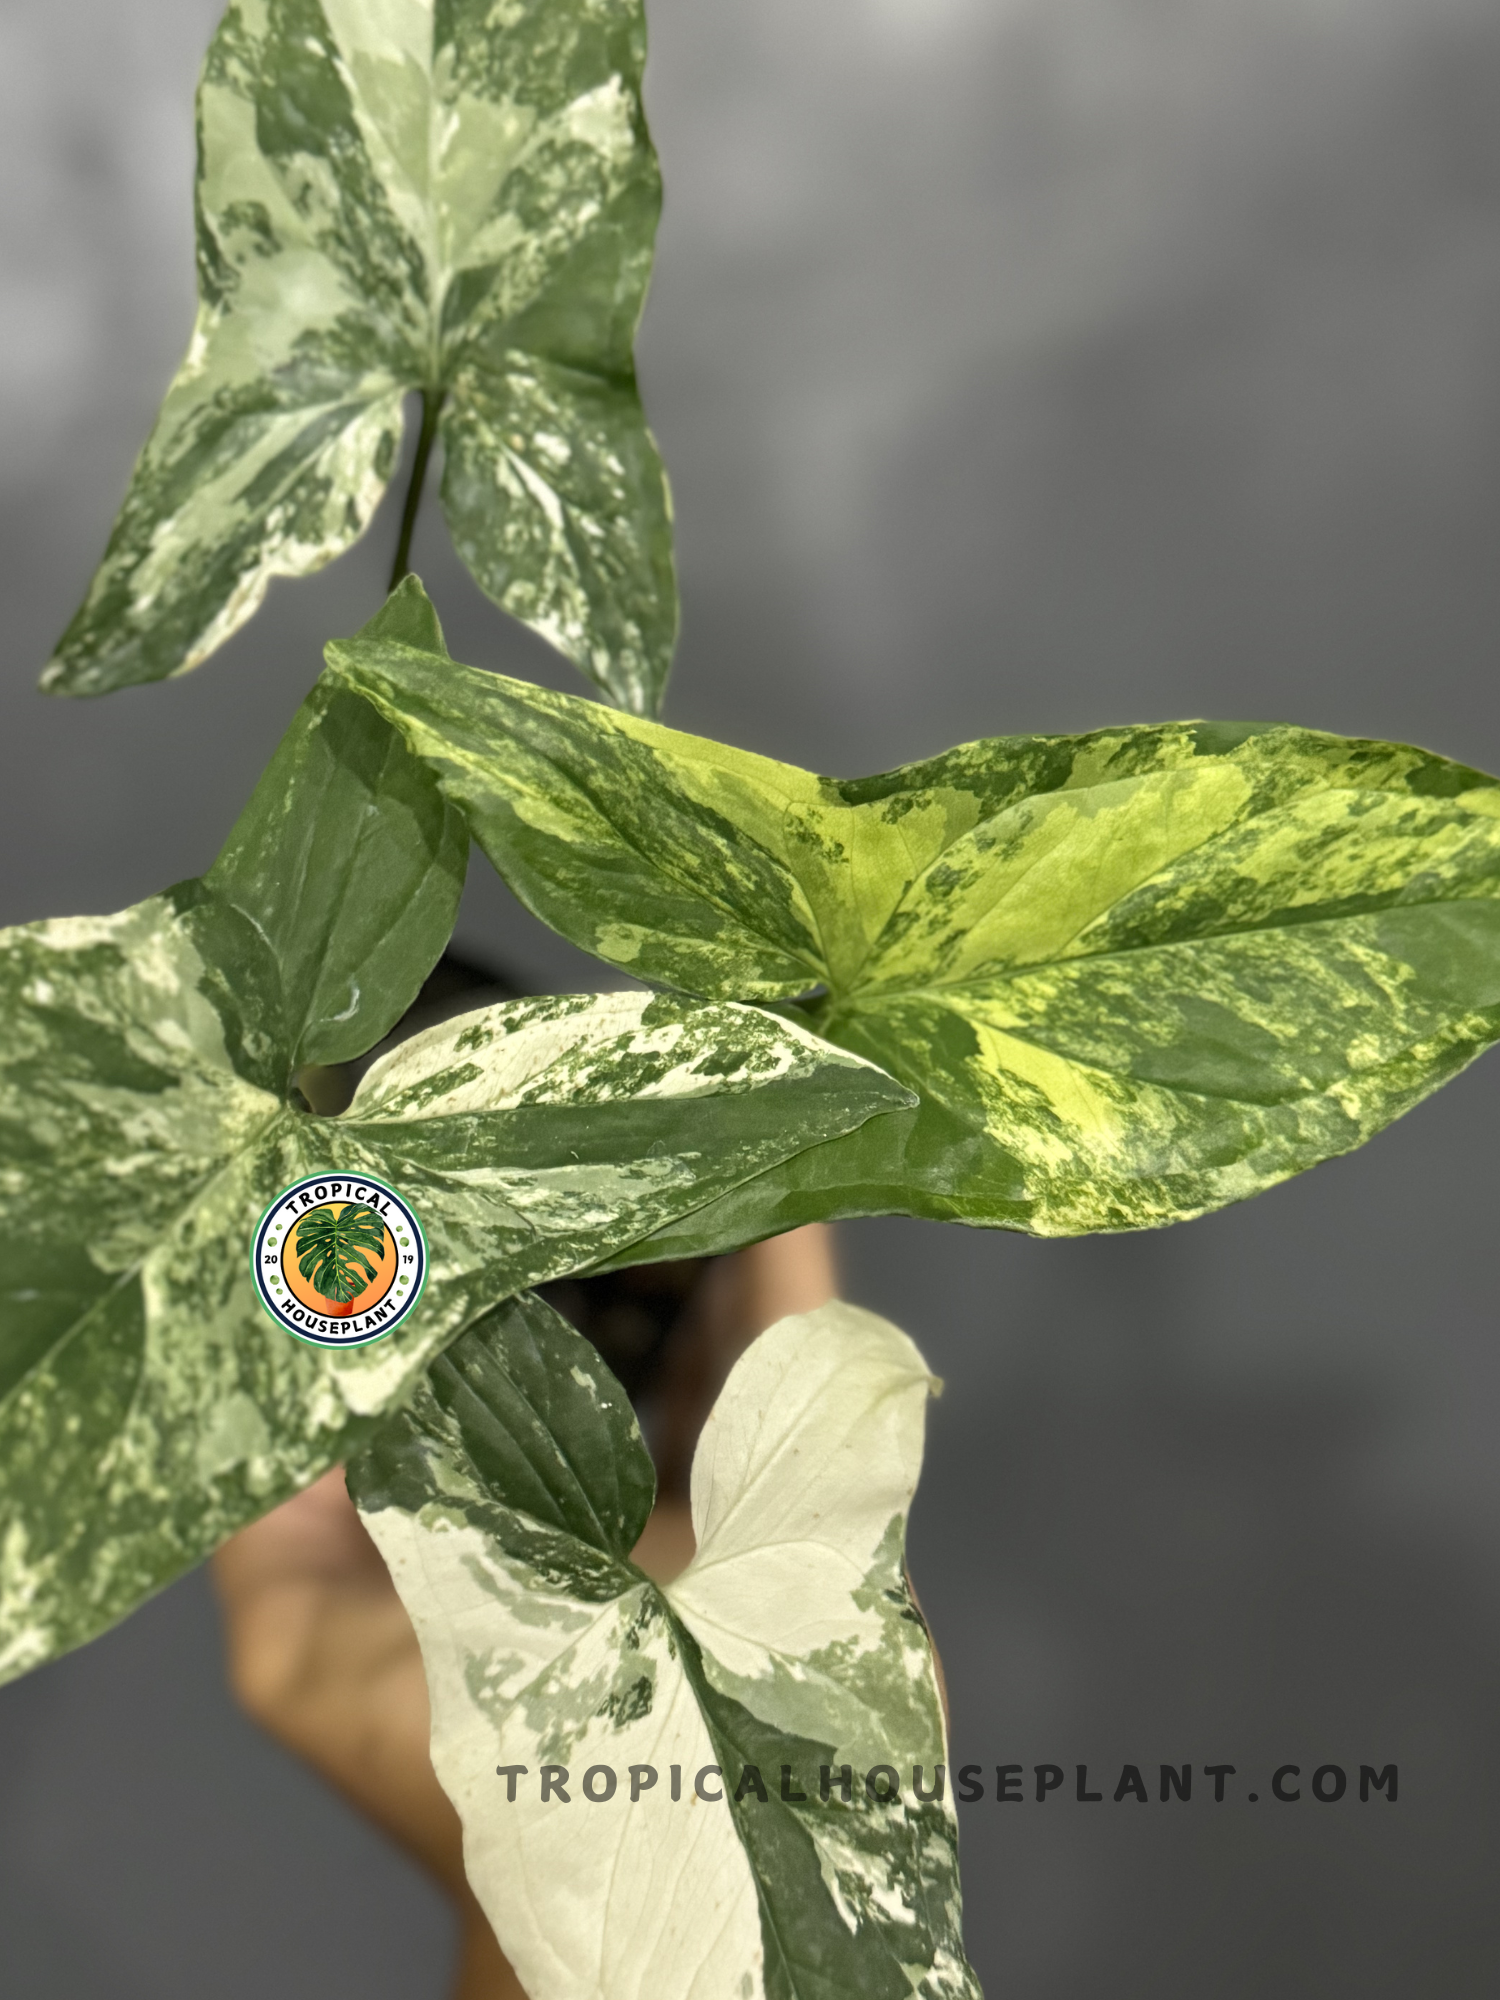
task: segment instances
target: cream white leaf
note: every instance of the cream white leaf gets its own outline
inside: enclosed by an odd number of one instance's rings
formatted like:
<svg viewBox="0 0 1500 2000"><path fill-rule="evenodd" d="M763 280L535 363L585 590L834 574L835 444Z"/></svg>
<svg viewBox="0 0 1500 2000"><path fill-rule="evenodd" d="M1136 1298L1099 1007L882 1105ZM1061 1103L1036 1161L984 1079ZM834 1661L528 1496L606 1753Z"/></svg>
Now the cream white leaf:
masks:
<svg viewBox="0 0 1500 2000"><path fill-rule="evenodd" d="M769 1679L772 1661L804 1659L836 1644L857 1645L871 1627L857 1600L895 1518L903 1517L921 1472L924 1398L934 1383L912 1342L889 1323L850 1304L833 1303L812 1314L785 1319L748 1350L705 1426L691 1472L696 1558L666 1595L699 1640L710 1676L729 1693L745 1692L742 1682Z"/></svg>
<svg viewBox="0 0 1500 2000"><path fill-rule="evenodd" d="M923 1410L933 1382L911 1341L877 1316L841 1303L779 1322L736 1365L701 1438L692 1479L698 1554L677 1582L659 1589L629 1559L652 1499L652 1474L628 1403L591 1348L537 1300L517 1300L468 1333L430 1368L426 1386L350 1467L350 1485L419 1632L432 1700L434 1767L464 1820L466 1865L477 1894L533 2000L855 2000L977 1995L960 1941L955 1819L948 1800L916 1797L913 1767L929 1792L947 1755L931 1645L903 1574L904 1523L920 1466ZM865 1778L883 1764L897 1777L899 1800L878 1803Z"/></svg>

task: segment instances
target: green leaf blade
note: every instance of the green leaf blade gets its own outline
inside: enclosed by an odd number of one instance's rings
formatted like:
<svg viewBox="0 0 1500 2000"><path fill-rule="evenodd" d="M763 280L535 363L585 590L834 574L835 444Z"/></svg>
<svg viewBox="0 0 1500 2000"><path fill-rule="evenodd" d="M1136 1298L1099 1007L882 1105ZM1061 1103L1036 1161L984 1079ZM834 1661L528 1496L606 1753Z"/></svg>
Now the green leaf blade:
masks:
<svg viewBox="0 0 1500 2000"><path fill-rule="evenodd" d="M517 1548L534 1549L537 1535L554 1535L616 1566L615 1587L638 1581L624 1566L643 1530L656 1492L654 1474L630 1405L612 1375L588 1365L576 1337L555 1312L532 1294L523 1294L496 1310L429 1366L424 1389L436 1428L406 1418L384 1424L351 1470L366 1508L421 1511L438 1483L450 1499L461 1489L448 1483L456 1465L469 1467L461 1487L465 1506L482 1510L488 1531L506 1537L525 1529ZM503 1354L505 1393L495 1394L495 1352Z"/></svg>
<svg viewBox="0 0 1500 2000"><path fill-rule="evenodd" d="M469 841L461 816L443 800L430 773L373 710L320 682L298 713L206 879L210 891L247 917L274 968L283 1016L278 1084L284 1087L302 1066L355 1059L381 1039L410 1005L450 937L466 872Z"/></svg>
<svg viewBox="0 0 1500 2000"><path fill-rule="evenodd" d="M654 713L669 669L677 615L666 480L641 412L630 351L648 276L661 189L640 100L645 30L638 0L535 0L498 17L482 0L398 0L374 13L350 0L236 0L217 29L199 85L196 207L200 304L192 342L137 466L100 568L43 678L56 693L93 694L190 670L253 615L273 577L309 574L363 534L399 461L403 397L418 389L443 398L444 502L461 554L489 595L561 648L616 701Z"/></svg>
<svg viewBox="0 0 1500 2000"><path fill-rule="evenodd" d="M1365 1142L1500 1036L1500 787L1482 774L1417 749L1278 726L1174 724L1064 738L993 738L868 780L832 781L577 701L355 640L330 648L331 671L400 729L522 901L574 942L636 975L709 996L782 1003L804 994L803 1019L921 1093L920 1111L800 1154L635 1254L681 1254L821 1216L896 1211L1053 1234L1157 1226L1237 1201Z"/></svg>
<svg viewBox="0 0 1500 2000"><path fill-rule="evenodd" d="M911 1095L882 1072L756 1010L635 993L563 996L487 1008L414 1037L371 1068L337 1127L338 1158L385 1175L413 1202L434 1247L429 1288L441 1293L446 1275L435 1238L441 1233L457 1260L469 1318L507 1294L597 1263L808 1146L909 1105Z"/></svg>
<svg viewBox="0 0 1500 2000"><path fill-rule="evenodd" d="M433 1708L433 1760L464 1821L468 1873L507 1953L537 1999L697 1992L709 1963L715 1989L753 1996L977 1996L962 1950L952 1801L916 1801L910 1766L922 1763L928 1787L947 1756L932 1653L902 1573L902 1529L919 1467L928 1375L910 1342L875 1316L838 1305L779 1324L740 1360L710 1420L693 1466L696 1561L663 1592L620 1559L649 1498L650 1465L623 1397L588 1345L537 1302L517 1302L457 1343L412 1404L350 1468L350 1486L419 1629ZM495 1441L537 1435L538 1409L516 1360L549 1349L548 1377L584 1391L546 1410L553 1467L583 1467L591 1503L563 1525L554 1491L574 1492L559 1469L549 1484ZM868 1767L903 1766L901 1804L877 1806L863 1794ZM858 1767L855 1799L819 1800L819 1765ZM573 1807L539 1799L540 1763L568 1767ZM616 1773L614 1797L584 1806L577 1786L596 1764ZM612 1509L617 1467L629 1467L639 1500L628 1517ZM723 1800L692 1799L693 1780L711 1763L724 1771ZM658 1782L629 1800L630 1766L652 1766ZM512 1803L494 1767L526 1765ZM758 1766L767 1798L757 1798L746 1765ZM671 1766L681 1770L682 1797L670 1798ZM795 1774L782 1799L782 1764Z"/></svg>

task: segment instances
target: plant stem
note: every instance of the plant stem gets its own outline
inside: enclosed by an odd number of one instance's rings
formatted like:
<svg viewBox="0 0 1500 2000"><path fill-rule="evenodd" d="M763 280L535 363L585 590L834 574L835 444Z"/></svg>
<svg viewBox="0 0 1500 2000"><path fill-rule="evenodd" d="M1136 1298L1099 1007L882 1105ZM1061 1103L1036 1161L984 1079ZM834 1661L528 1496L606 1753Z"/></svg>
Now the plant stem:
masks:
<svg viewBox="0 0 1500 2000"><path fill-rule="evenodd" d="M392 591L409 571L409 557L413 533L420 506L427 468L446 391L423 389L422 394L422 422L404 503L398 541L388 587Z"/></svg>

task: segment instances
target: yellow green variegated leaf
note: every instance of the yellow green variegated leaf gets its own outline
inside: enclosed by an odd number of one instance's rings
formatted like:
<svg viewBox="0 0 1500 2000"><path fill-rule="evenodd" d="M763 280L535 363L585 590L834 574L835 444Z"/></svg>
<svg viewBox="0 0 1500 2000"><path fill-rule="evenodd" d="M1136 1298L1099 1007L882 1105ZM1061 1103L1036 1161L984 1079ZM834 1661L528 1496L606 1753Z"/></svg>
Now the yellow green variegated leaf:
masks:
<svg viewBox="0 0 1500 2000"><path fill-rule="evenodd" d="M419 1633L431 1697L433 1765L463 1819L466 1872L532 2000L973 2000L979 1989L962 1953L955 1819L946 1781L945 1731L930 1642L903 1573L904 1525L920 1468L924 1404L934 1384L910 1340L875 1315L839 1303L777 1324L737 1363L699 1442L691 1485L697 1556L675 1583L657 1587L629 1559L653 1500L652 1470L624 1395L591 1348L539 1301L523 1298L487 1317L431 1367L423 1388L349 1467L350 1486ZM565 1772L566 1798L541 1796L543 1767Z"/></svg>
<svg viewBox="0 0 1500 2000"><path fill-rule="evenodd" d="M654 1255L711 1247L812 1216L894 1209L1054 1234L1155 1225L1215 1208L1358 1145L1454 1073L1500 1034L1500 791L1494 779L1418 749L1286 727L1181 723L1058 738L992 738L867 780L833 780L449 662L445 656L368 633L328 649L335 677L373 701L431 768L521 900L576 943L641 978L713 997L806 1004L803 1019L921 1091L920 1113L793 1162L651 1248Z"/></svg>
<svg viewBox="0 0 1500 2000"><path fill-rule="evenodd" d="M852 1128L904 1096L887 1077L756 1010L625 994L520 1002L466 1016L404 1043L370 1069L345 1115L318 1119L266 1084L269 1039L259 1023L276 1018L275 963L248 917L199 883L115 916L44 923L0 933L0 1184L7 1248L0 1283L0 1679L93 1635L245 1523L312 1479L361 1440L446 1342L497 1298L598 1261L800 1148ZM318 1173L378 1175L409 1199L428 1236L430 1277L419 1304L388 1342L341 1352L298 1344L264 1315L250 1283L249 1245L262 1212L292 1181Z"/></svg>
<svg viewBox="0 0 1500 2000"><path fill-rule="evenodd" d="M631 347L649 273L660 185L639 96L645 37L640 0L381 0L234 0L212 41L199 87L197 213L199 311L191 343L135 470L101 566L43 681L57 692L88 695L184 671L202 661L254 613L272 577L314 571L363 532L398 462L404 395L420 389L444 450L442 503L460 554L489 596L551 640L624 707L654 713L668 669L677 619L666 481L638 401Z"/></svg>

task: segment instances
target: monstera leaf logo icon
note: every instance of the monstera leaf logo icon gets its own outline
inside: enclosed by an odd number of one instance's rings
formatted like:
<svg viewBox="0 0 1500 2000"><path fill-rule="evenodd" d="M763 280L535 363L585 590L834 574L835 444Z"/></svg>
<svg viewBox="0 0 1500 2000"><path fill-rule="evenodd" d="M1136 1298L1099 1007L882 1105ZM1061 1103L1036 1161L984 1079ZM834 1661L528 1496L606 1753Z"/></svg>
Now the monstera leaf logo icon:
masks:
<svg viewBox="0 0 1500 2000"><path fill-rule="evenodd" d="M375 1211L362 1203L348 1203L337 1209L325 1205L308 1210L296 1226L296 1256L302 1276L325 1301L330 1316L348 1316L354 1300L376 1279L386 1245L386 1226Z"/></svg>
<svg viewBox="0 0 1500 2000"><path fill-rule="evenodd" d="M367 1174L350 1177L326 1172L305 1178L284 1190L263 1214L251 1243L251 1272L259 1300L272 1320L294 1338L333 1349L360 1346L390 1335L417 1306L427 1276L427 1248L421 1225L410 1204L395 1189Z"/></svg>

